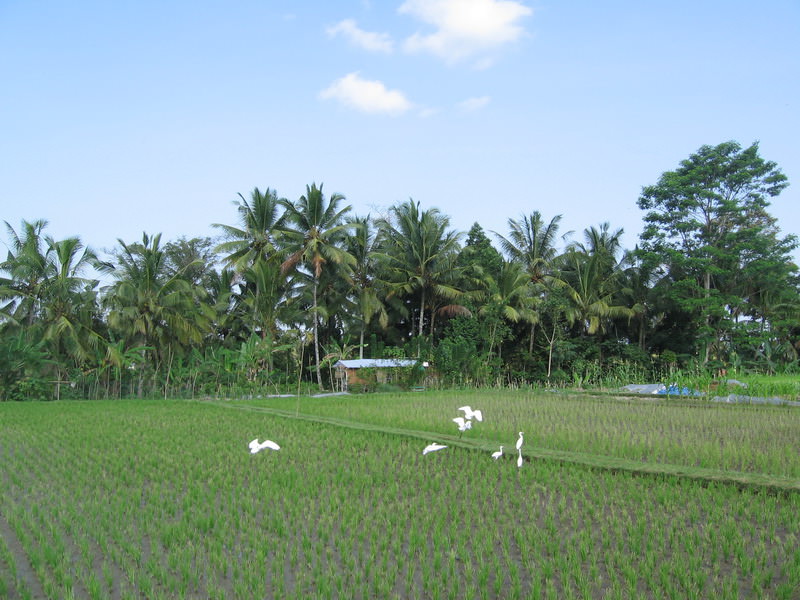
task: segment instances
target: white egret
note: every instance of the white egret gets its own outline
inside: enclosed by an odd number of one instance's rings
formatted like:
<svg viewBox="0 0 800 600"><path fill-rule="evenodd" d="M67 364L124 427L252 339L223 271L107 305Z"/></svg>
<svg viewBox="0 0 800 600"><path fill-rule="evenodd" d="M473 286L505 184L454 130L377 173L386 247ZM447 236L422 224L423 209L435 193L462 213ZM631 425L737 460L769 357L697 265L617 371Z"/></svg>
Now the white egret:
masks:
<svg viewBox="0 0 800 600"><path fill-rule="evenodd" d="M519 431L519 437L516 443L516 450L520 450L523 444L523 432Z"/></svg>
<svg viewBox="0 0 800 600"><path fill-rule="evenodd" d="M491 454L492 458L496 460L500 458L502 456L503 452L503 446L501 445L499 450Z"/></svg>
<svg viewBox="0 0 800 600"><path fill-rule="evenodd" d="M470 420L466 420L462 417L457 417L452 419L457 425L460 432L462 432L472 428L472 424Z"/></svg>
<svg viewBox="0 0 800 600"><path fill-rule="evenodd" d="M447 448L447 446L436 443L432 443L427 446L424 449L422 453L424 455L431 452L437 451L442 449Z"/></svg>
<svg viewBox="0 0 800 600"><path fill-rule="evenodd" d="M270 440L266 440L263 442L259 442L257 437L249 443L249 446L251 454L255 454L266 448L274 450L280 450L280 446L275 442Z"/></svg>
<svg viewBox="0 0 800 600"><path fill-rule="evenodd" d="M523 462L523 458L521 453L521 449L519 449L519 455L517 460L517 464L518 468L522 466Z"/></svg>
<svg viewBox="0 0 800 600"><path fill-rule="evenodd" d="M465 417L468 421L474 419L482 423L483 419L482 411L478 409L474 410L468 405L463 406L456 409L465 413Z"/></svg>

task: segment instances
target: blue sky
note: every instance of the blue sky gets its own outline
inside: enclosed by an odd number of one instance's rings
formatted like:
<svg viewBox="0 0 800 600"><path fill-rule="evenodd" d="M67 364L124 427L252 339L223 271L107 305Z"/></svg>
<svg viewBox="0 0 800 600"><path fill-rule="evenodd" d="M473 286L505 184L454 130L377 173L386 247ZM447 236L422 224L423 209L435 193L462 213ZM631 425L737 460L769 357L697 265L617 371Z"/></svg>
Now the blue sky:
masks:
<svg viewBox="0 0 800 600"><path fill-rule="evenodd" d="M704 144L760 142L761 156L778 163L792 184L771 205L783 233L800 234L800 4L797 0L630 2L528 0L266 1L119 2L0 0L0 217L17 229L21 219L47 218L55 238L77 235L99 250L161 231L164 240L217 234L211 223L236 223L235 200L258 186L295 201L312 182L323 183L325 193L341 192L358 215L377 214L409 198L450 215L452 228L465 231L476 221L488 232L508 233L507 221L538 209L546 219L562 214L562 233L608 222L625 230L624 246L636 244L644 213L635 205L640 191Z"/></svg>

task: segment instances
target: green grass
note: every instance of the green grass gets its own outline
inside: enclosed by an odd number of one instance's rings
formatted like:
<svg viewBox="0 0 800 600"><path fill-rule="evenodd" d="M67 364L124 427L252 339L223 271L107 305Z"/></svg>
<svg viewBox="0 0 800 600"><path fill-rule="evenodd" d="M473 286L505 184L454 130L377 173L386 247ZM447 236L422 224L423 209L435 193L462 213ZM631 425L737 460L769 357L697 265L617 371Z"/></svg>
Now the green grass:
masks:
<svg viewBox="0 0 800 600"><path fill-rule="evenodd" d="M496 393L449 394L427 392L368 396L207 402L140 401L0 404L0 579L8 597L161 598L568 598L603 597L796 598L800 589L800 494L764 486L742 486L657 472L666 464L731 473L724 461L742 465L747 451L754 456L744 474L796 479L798 458L777 448L800 433L796 412L777 408L685 405L563 395ZM460 438L450 420L462 403L483 409L486 420ZM512 448L519 429L525 431L525 464L519 470L513 460L492 461L488 453L501 443ZM724 433L734 446L747 442L749 450L730 454L691 449L691 444ZM246 444L255 437L274 439L283 450L250 455ZM637 460L646 476L622 470L610 463L636 460L626 455L644 449L650 454ZM422 457L421 449L432 440L445 440L450 448Z"/></svg>

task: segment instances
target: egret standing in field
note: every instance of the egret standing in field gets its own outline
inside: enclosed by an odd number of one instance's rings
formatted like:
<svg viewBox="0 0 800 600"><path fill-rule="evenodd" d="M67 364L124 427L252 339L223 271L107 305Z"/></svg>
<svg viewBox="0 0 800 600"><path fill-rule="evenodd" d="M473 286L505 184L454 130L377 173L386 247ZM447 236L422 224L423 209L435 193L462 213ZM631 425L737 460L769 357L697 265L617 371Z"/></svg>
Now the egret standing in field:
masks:
<svg viewBox="0 0 800 600"><path fill-rule="evenodd" d="M523 432L519 431L519 437L516 443L516 450L520 450L523 444Z"/></svg>
<svg viewBox="0 0 800 600"><path fill-rule="evenodd" d="M493 459L497 460L498 459L502 456L503 452L503 447L501 444L499 451L496 451L491 455Z"/></svg>
<svg viewBox="0 0 800 600"><path fill-rule="evenodd" d="M447 446L436 443L432 443L430 444L424 448L422 454L425 455L428 453L437 451L442 449L447 448Z"/></svg>
<svg viewBox="0 0 800 600"><path fill-rule="evenodd" d="M276 443L270 440L266 440L263 442L259 442L257 437L249 443L250 453L255 454L266 448L273 450L280 450L280 446Z"/></svg>

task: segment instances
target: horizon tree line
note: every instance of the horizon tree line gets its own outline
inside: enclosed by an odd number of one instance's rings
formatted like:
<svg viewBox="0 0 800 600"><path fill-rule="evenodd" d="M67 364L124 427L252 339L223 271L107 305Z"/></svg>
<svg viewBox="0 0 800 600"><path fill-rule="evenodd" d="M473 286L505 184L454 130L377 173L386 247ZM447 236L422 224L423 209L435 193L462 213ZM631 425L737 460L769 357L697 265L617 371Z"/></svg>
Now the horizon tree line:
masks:
<svg viewBox="0 0 800 600"><path fill-rule="evenodd" d="M614 370L644 378L687 366L708 371L745 368L769 373L798 367L800 300L797 269L790 255L799 245L795 236L782 236L768 205L789 183L776 164L759 157L757 142L744 149L736 141L702 148L643 190L637 201L646 226L635 249L621 248L622 231L605 222L585 229L576 241L560 229L562 215L545 216L537 210L508 219L507 232L485 232L477 222L467 233L452 230L449 217L412 199L395 204L382 216L354 215L343 194L327 194L314 182L293 202L269 188L238 195L234 224L215 223L221 238L183 238L162 243L161 234L143 234L140 242L119 241L109 257L101 257L76 236L57 241L46 233L46 220L25 221L16 229L6 222L9 252L0 266L0 399L218 394L233 391L333 386L331 367L338 359L354 357L413 357L432 362L442 385L493 385L589 381ZM92 270L112 278L106 287L90 277Z"/></svg>

